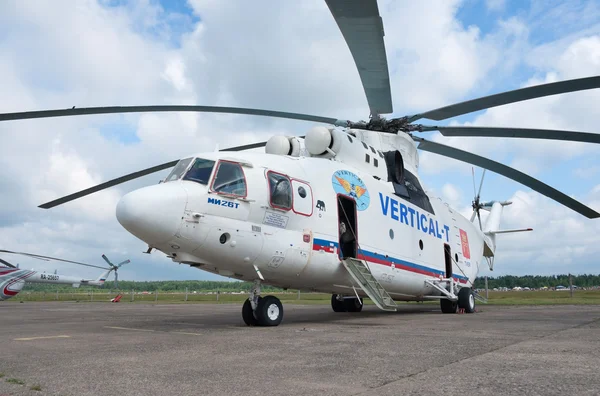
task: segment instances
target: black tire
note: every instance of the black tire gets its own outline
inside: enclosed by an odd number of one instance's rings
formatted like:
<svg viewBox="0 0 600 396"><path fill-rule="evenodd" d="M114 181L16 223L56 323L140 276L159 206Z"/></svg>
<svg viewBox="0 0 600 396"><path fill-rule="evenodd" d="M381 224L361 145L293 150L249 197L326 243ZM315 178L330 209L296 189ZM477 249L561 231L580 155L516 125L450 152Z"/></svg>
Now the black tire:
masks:
<svg viewBox="0 0 600 396"><path fill-rule="evenodd" d="M283 318L283 307L280 301L277 297L273 296L266 296L259 301L255 312L257 321L259 325L264 326L278 326L281 322Z"/></svg>
<svg viewBox="0 0 600 396"><path fill-rule="evenodd" d="M349 298L343 300L347 312L361 312L363 307L363 303L362 299L354 298Z"/></svg>
<svg viewBox="0 0 600 396"><path fill-rule="evenodd" d="M258 322L255 316L254 315L251 304L250 299L246 299L243 305L242 310L242 317L244 321L247 326L257 326ZM259 300L260 302L260 297Z"/></svg>
<svg viewBox="0 0 600 396"><path fill-rule="evenodd" d="M347 307L345 303L345 300L338 300L337 298L338 294L333 294L331 300L331 305L334 312L347 312Z"/></svg>
<svg viewBox="0 0 600 396"><path fill-rule="evenodd" d="M442 313L448 314L452 314L457 312L458 307L458 303L455 301L451 301L447 299L441 299L440 302Z"/></svg>
<svg viewBox="0 0 600 396"><path fill-rule="evenodd" d="M459 291L458 296L458 307L464 310L465 313L475 313L475 300L474 295L471 288L466 287L462 287Z"/></svg>

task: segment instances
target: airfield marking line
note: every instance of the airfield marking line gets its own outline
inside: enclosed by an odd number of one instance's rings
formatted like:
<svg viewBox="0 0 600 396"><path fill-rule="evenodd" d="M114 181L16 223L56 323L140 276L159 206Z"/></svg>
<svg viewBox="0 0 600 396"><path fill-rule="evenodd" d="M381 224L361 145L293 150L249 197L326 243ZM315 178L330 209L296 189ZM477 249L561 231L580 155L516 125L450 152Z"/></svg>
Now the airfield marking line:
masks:
<svg viewBox="0 0 600 396"><path fill-rule="evenodd" d="M109 326L103 326L106 328L123 330L134 331L150 332L154 332L156 330L148 329L130 328L125 327Z"/></svg>
<svg viewBox="0 0 600 396"><path fill-rule="evenodd" d="M176 331L172 331L168 333L172 333L188 335L192 335L197 336L204 335L201 333L185 332Z"/></svg>
<svg viewBox="0 0 600 396"><path fill-rule="evenodd" d="M64 338L71 338L71 336L67 335L58 335L54 336L42 336L34 337L20 338L16 338L13 340L18 341L27 341L41 339L45 339Z"/></svg>

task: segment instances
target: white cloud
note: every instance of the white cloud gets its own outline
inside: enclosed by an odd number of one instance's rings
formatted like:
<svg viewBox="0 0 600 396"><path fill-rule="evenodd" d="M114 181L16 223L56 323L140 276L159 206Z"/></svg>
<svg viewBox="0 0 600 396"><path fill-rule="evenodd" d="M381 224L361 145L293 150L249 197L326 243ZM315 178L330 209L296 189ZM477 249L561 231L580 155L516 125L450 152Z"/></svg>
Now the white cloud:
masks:
<svg viewBox="0 0 600 396"><path fill-rule="evenodd" d="M460 204L462 196L461 191L455 186L449 183L447 183L442 186L442 196L450 205L455 207Z"/></svg>
<svg viewBox="0 0 600 396"><path fill-rule="evenodd" d="M500 229L533 228L533 232L497 235L497 250L495 270L489 275L508 274L553 274L570 272L575 273L598 273L593 263L600 252L600 247L597 242L597 236L600 232L600 222L590 220L536 193L518 191L509 199L514 203L504 208ZM600 190L596 187L580 200L600 210Z"/></svg>
<svg viewBox="0 0 600 396"><path fill-rule="evenodd" d="M500 11L504 10L506 4L506 0L486 0L486 7L491 11Z"/></svg>

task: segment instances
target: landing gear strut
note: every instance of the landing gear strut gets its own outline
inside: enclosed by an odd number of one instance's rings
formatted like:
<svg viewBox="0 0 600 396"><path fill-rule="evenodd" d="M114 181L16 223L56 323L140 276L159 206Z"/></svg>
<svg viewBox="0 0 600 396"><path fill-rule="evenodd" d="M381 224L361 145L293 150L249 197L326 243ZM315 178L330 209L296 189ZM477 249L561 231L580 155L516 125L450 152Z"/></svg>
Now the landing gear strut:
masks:
<svg viewBox="0 0 600 396"><path fill-rule="evenodd" d="M249 298L244 303L242 309L242 317L247 326L276 326L280 324L283 318L283 306L278 298L270 295L263 298L259 296L260 294L261 280L256 280L251 290Z"/></svg>

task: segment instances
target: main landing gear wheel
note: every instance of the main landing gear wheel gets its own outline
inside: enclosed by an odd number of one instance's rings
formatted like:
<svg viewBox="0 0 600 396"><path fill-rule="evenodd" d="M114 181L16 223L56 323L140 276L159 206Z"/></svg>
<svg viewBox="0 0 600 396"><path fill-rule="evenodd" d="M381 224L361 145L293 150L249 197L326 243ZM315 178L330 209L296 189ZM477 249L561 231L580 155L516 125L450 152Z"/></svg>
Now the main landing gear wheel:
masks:
<svg viewBox="0 0 600 396"><path fill-rule="evenodd" d="M338 295L337 294L333 294L331 300L331 305L334 312L346 312L347 308L344 299L338 299Z"/></svg>
<svg viewBox="0 0 600 396"><path fill-rule="evenodd" d="M333 294L331 300L331 305L334 312L361 312L363 307L363 300L356 298L342 298L342 296L335 294ZM338 300L338 295L340 298Z"/></svg>
<svg viewBox="0 0 600 396"><path fill-rule="evenodd" d="M459 291L458 296L458 307L464 310L465 313L475 313L475 300L474 295L471 288L466 287L462 287Z"/></svg>
<svg viewBox="0 0 600 396"><path fill-rule="evenodd" d="M280 301L277 297L273 296L267 296L258 301L256 309L254 313L257 321L259 325L264 326L276 326L280 324L283 318L283 307Z"/></svg>
<svg viewBox="0 0 600 396"><path fill-rule="evenodd" d="M441 299L440 302L442 313L456 313L458 308L458 303L457 301L453 301L446 299Z"/></svg>
<svg viewBox="0 0 600 396"><path fill-rule="evenodd" d="M347 312L361 312L363 307L363 303L362 299L354 298L343 299L343 301Z"/></svg>
<svg viewBox="0 0 600 396"><path fill-rule="evenodd" d="M258 322L254 314L250 300L251 299L246 299L243 305L242 310L242 317L244 321L247 326L257 326ZM262 297L259 297L258 299L259 303L262 299Z"/></svg>

